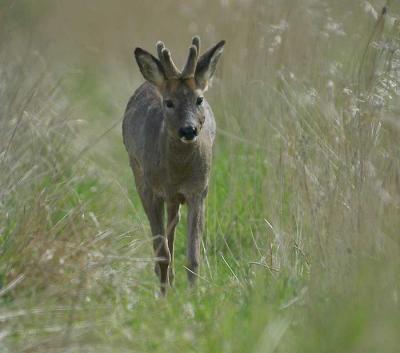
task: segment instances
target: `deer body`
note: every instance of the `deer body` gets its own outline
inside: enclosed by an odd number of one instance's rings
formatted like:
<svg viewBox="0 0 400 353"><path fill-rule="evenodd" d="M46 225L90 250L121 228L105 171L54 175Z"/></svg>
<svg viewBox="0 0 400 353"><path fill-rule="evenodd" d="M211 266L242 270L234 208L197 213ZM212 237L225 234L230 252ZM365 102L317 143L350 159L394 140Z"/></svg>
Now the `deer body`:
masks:
<svg viewBox="0 0 400 353"><path fill-rule="evenodd" d="M158 43L159 60L141 49L136 49L135 54L139 67L147 81L137 89L127 105L123 123L123 138L135 179L136 187L149 221L153 238L153 246L156 257L155 269L161 281L161 292L165 294L168 283L172 283L174 278L173 261L173 249L175 228L179 221L179 206L185 202L188 206L188 239L187 243L188 275L190 283L194 282L198 271L200 252L200 245L204 216L204 203L206 198L212 159L212 151L215 134L215 122L212 110L203 95L214 72L216 63L221 53L224 42L220 42L198 59L199 39L194 37L188 61L182 73L177 70L172 62L169 52L162 43ZM166 206L167 212L167 226L164 228L164 210Z"/></svg>

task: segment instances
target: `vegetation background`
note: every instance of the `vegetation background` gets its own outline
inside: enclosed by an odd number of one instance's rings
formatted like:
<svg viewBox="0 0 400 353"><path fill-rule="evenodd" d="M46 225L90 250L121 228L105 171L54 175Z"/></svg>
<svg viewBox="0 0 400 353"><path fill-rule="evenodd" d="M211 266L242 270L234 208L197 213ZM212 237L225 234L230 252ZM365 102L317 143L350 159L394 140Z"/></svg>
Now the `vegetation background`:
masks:
<svg viewBox="0 0 400 353"><path fill-rule="evenodd" d="M400 122L399 118L400 6L397 1L277 0L161 1L95 0L0 0L0 352L239 352L265 353L270 352L398 352L400 344ZM207 95L217 117L218 135L208 203L201 272L197 290L188 290L185 272L185 222L179 226L176 241L176 287L165 300L156 297L158 283L154 275L148 225L137 196L121 139L120 122L128 99L142 80L132 56L136 45L151 50L159 38L166 42L178 64L183 64L193 34L202 36L203 49L224 38L228 42L211 91Z"/></svg>

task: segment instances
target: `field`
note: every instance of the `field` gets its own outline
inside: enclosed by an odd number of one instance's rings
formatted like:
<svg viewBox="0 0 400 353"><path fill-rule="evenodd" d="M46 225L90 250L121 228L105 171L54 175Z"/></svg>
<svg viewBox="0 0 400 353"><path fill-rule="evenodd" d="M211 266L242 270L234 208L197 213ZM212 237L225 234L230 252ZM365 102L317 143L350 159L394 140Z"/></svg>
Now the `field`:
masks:
<svg viewBox="0 0 400 353"><path fill-rule="evenodd" d="M0 0L0 353L156 352L249 353L398 352L400 343L400 5L395 1L276 0L164 1ZM218 129L202 248L201 272L196 289L189 289L186 278L186 211L177 230L175 255L176 285L164 299L158 296L158 282L154 274L150 230L135 189L121 135L121 122L126 103L142 79L132 54L137 45L155 53L155 41L163 39L179 66L184 62L191 37L199 33L204 49L225 38L227 43L211 89L206 96L215 113Z"/></svg>

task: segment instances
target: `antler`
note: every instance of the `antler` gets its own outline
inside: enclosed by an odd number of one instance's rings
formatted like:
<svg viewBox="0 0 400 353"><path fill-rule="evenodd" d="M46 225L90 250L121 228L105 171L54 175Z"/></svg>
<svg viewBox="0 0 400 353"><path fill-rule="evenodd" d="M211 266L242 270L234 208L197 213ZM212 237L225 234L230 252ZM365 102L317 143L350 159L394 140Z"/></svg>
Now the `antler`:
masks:
<svg viewBox="0 0 400 353"><path fill-rule="evenodd" d="M195 72L200 48L200 39L197 35L192 38L192 44L189 49L189 53L187 61L183 70L180 72L175 65L172 60L170 52L165 46L163 42L158 41L156 46L159 59L164 70L167 79L188 78L194 77Z"/></svg>
<svg viewBox="0 0 400 353"><path fill-rule="evenodd" d="M176 67L172 60L170 52L165 46L163 42L159 41L156 46L159 58L160 61L162 65L167 79L175 79L179 77L180 76L180 72Z"/></svg>
<svg viewBox="0 0 400 353"><path fill-rule="evenodd" d="M194 77L195 72L200 48L200 37L196 36L192 38L192 44L190 48L189 49L189 53L187 61L181 75L182 78L187 78Z"/></svg>

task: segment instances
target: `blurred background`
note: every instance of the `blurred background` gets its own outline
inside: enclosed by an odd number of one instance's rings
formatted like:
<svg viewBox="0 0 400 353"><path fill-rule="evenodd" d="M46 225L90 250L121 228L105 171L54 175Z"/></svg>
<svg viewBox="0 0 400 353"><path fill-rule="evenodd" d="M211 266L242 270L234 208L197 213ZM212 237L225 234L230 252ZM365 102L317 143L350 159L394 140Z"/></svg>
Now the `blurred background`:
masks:
<svg viewBox="0 0 400 353"><path fill-rule="evenodd" d="M167 1L45 0L0 0L0 352L364 352L396 352L399 346L400 172L399 70L400 66L400 5L395 1L271 0ZM148 224L136 193L121 136L121 121L128 99L143 80L133 58L133 49L138 46L154 53L156 40L164 40L178 66L184 64L192 35L200 34L203 51L223 38L227 41L213 84L206 95L215 113L218 130L202 248L201 278L195 291L187 289L185 269L186 230L185 211L176 238L176 286L165 300L158 298Z"/></svg>

